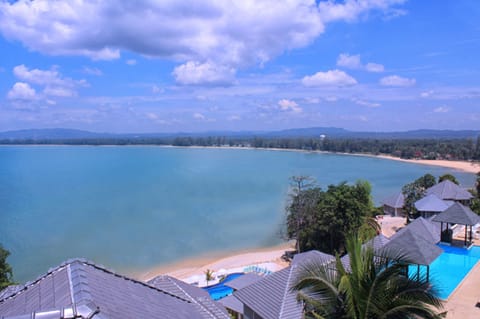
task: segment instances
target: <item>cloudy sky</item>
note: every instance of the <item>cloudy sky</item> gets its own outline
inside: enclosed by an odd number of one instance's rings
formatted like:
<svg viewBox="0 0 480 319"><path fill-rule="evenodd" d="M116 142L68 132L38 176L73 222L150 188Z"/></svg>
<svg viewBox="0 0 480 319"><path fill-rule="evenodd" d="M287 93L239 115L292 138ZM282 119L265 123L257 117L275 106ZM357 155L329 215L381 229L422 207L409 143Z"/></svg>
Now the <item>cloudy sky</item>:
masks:
<svg viewBox="0 0 480 319"><path fill-rule="evenodd" d="M363 131L390 131L423 128L480 129L480 2L476 0L347 0L341 1L265 0L143 1L92 1L82 0L60 1L0 1L0 131L27 128L63 127L103 132L166 132L220 130L273 130L298 127L331 126Z"/></svg>

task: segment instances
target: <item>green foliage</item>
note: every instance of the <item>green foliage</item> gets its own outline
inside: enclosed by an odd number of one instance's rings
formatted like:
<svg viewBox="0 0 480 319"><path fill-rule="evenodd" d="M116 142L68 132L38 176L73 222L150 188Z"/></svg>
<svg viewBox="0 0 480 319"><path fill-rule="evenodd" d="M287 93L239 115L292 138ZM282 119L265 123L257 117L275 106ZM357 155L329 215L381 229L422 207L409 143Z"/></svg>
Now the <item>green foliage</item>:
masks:
<svg viewBox="0 0 480 319"><path fill-rule="evenodd" d="M476 189L477 196L480 197L480 172L479 172L475 175L477 175L475 187ZM480 137L479 138L480 140Z"/></svg>
<svg viewBox="0 0 480 319"><path fill-rule="evenodd" d="M213 277L214 271L210 269L206 269L204 273L205 275L205 279L207 283L208 286L208 282L214 279L214 275Z"/></svg>
<svg viewBox="0 0 480 319"><path fill-rule="evenodd" d="M459 183L455 176L451 175L453 174L445 174L441 176L440 176L438 181L439 183L445 180L449 180L454 183L458 185L459 185Z"/></svg>
<svg viewBox="0 0 480 319"><path fill-rule="evenodd" d="M416 211L414 203L425 196L425 190L437 184L434 176L430 174L427 174L415 180L414 182L404 185L402 189L402 192L405 198L404 203L404 208L407 213L407 217L408 219L408 214L412 215L416 215Z"/></svg>
<svg viewBox="0 0 480 319"><path fill-rule="evenodd" d="M459 138L455 139L437 138L384 138L380 139L367 137L363 138L356 138L352 137L346 138L321 138L317 136L307 137L271 137L265 136L261 137L255 136L197 136L174 135L159 137L135 136L94 138L72 139L35 139L13 140L8 139L0 140L0 144L52 144L75 145L159 145L190 146L225 146L223 145L242 147L271 148L293 149L345 153L355 153L384 154L408 159L412 158L462 160L480 160L480 136L475 143L471 138Z"/></svg>
<svg viewBox="0 0 480 319"><path fill-rule="evenodd" d="M349 185L345 182L335 185L329 185L326 191L313 186L293 194L290 204L287 208L287 234L289 239L296 239L299 251L315 249L330 253L344 251L345 236L359 231L363 224L367 223L367 219L374 210L370 194L371 190L370 183L363 181L359 181L353 185ZM368 233L363 232L365 237L370 237Z"/></svg>
<svg viewBox="0 0 480 319"><path fill-rule="evenodd" d="M13 272L11 267L6 261L10 253L8 250L4 249L2 245L0 243L0 290L1 290L13 284L14 284L13 279Z"/></svg>
<svg viewBox="0 0 480 319"><path fill-rule="evenodd" d="M338 255L336 259L336 270L329 264L309 264L304 266L297 277L292 290L298 292L297 298L305 302L306 318L315 318L373 319L382 318L386 319L403 318L425 318L431 319L443 317L437 312L442 306L442 301L435 296L431 284L424 278L417 280L405 276L405 264L401 261L403 256L398 256L396 264L388 264L387 258L383 257L375 258L372 247L362 248L361 242L355 237L350 237L347 241L347 248L350 261L350 270L345 269Z"/></svg>

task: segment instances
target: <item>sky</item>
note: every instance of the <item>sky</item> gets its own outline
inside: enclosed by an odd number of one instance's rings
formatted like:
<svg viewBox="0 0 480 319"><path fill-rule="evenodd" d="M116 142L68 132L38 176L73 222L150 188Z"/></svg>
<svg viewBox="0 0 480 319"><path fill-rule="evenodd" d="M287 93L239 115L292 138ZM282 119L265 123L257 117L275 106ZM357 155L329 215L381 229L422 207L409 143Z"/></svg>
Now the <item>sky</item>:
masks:
<svg viewBox="0 0 480 319"><path fill-rule="evenodd" d="M480 0L346 0L342 1L274 0L252 0L154 1L82 0L60 1L0 1L0 131L34 128L70 128L101 132L136 132L265 131L307 127L338 127L359 131L402 131L416 129L480 129Z"/></svg>

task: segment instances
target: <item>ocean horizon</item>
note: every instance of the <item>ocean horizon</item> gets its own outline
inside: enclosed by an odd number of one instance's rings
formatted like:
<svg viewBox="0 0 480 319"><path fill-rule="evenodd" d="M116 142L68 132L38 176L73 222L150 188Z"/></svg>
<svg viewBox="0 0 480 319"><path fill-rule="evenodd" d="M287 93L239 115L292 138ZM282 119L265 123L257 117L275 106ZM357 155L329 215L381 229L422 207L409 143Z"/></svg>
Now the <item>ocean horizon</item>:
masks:
<svg viewBox="0 0 480 319"><path fill-rule="evenodd" d="M454 174L464 186L473 187L476 175L447 168L408 163L373 157L320 153L243 149L189 148L141 146L100 147L90 146L0 146L0 243L12 253L8 260L14 271L14 279L19 282L33 279L50 268L69 258L83 257L120 271L145 271L160 265L214 252L266 247L282 243L281 233L289 189L289 177L296 175L310 175L316 178L318 185L324 188L345 181L351 183L361 179L371 182L374 202L378 206L383 199L400 190L402 186L427 173L437 177L448 172Z"/></svg>

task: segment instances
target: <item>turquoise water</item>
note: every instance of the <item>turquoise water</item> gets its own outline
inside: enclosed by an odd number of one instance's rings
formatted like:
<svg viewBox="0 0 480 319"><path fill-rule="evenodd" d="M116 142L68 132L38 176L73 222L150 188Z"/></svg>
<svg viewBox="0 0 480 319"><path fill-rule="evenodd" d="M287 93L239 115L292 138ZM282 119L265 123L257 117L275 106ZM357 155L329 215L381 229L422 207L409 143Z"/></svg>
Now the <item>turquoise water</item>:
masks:
<svg viewBox="0 0 480 319"><path fill-rule="evenodd" d="M438 296L442 299L446 300L464 278L480 259L480 246L474 246L467 250L462 248L454 247L443 245L439 245L444 251L430 266L430 277L432 282L438 290Z"/></svg>
<svg viewBox="0 0 480 319"><path fill-rule="evenodd" d="M326 154L253 150L144 147L14 146L0 148L0 242L13 253L9 260L14 269L16 280L20 282L32 279L54 266L71 257L84 257L121 272L143 271L157 265L211 252L270 246L281 242L279 234L285 214L284 209L288 191L288 178L293 175L311 175L316 177L320 185L365 179L371 181L375 202L379 202L413 180L426 173L438 176L447 172L454 173L464 185L473 185L476 176L443 168L418 165L375 158Z"/></svg>

